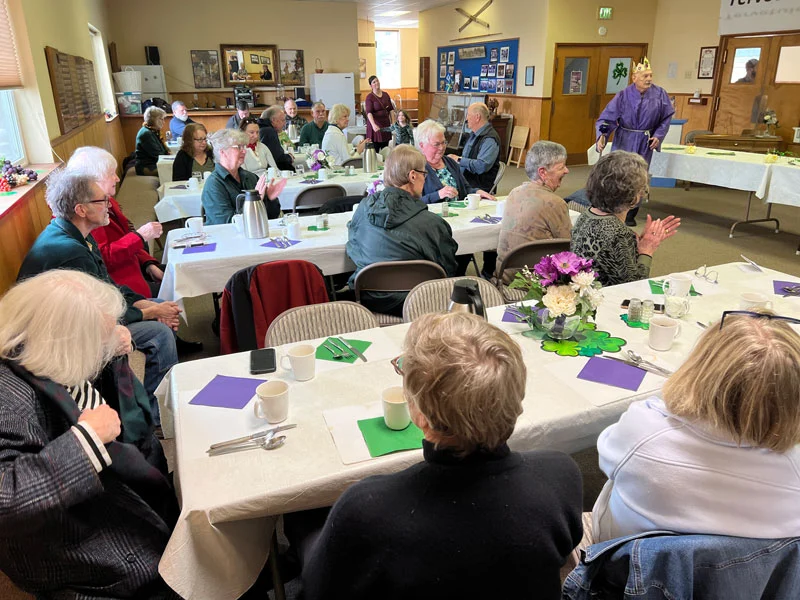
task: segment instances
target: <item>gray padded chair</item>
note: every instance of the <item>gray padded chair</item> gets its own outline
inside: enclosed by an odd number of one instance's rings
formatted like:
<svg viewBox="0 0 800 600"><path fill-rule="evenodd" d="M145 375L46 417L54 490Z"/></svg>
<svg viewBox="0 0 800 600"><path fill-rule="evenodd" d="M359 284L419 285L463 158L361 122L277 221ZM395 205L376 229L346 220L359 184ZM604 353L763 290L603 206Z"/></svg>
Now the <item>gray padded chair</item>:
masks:
<svg viewBox="0 0 800 600"><path fill-rule="evenodd" d="M318 209L331 200L337 198L345 197L348 194L343 186L336 184L325 184L321 185L314 185L300 192L293 201L292 212L307 210Z"/></svg>
<svg viewBox="0 0 800 600"><path fill-rule="evenodd" d="M270 347L324 337L340 335L352 332L378 327L379 323L371 311L359 304L347 301L339 301L292 308L282 313L270 324L265 337L265 347Z"/></svg>
<svg viewBox="0 0 800 600"><path fill-rule="evenodd" d="M506 168L506 164L500 160L499 164L499 168L492 187L489 193L493 195L496 194L499 184L504 174Z"/></svg>
<svg viewBox="0 0 800 600"><path fill-rule="evenodd" d="M564 239L540 240L526 243L512 250L502 262L497 273L501 275L497 282L497 286L507 303L520 301L526 295L520 290L512 289L503 284L502 275L506 270L519 270L526 266L532 269L542 257L551 254L570 250L570 239Z"/></svg>
<svg viewBox="0 0 800 600"><path fill-rule="evenodd" d="M466 279L477 281L484 307L488 308L505 304L502 294L489 282L481 278L469 276L461 276L424 282L419 284L410 291L403 306L403 322L411 322L423 315L429 313L441 313L446 311L449 303L454 283Z"/></svg>
<svg viewBox="0 0 800 600"><path fill-rule="evenodd" d="M344 161L341 166L345 167L348 166L352 166L356 168L363 168L363 157L354 157Z"/></svg>
<svg viewBox="0 0 800 600"><path fill-rule="evenodd" d="M713 134L713 132L709 130L694 130L687 132L684 138L684 144L690 144L695 143L695 138L700 135L704 135Z"/></svg>

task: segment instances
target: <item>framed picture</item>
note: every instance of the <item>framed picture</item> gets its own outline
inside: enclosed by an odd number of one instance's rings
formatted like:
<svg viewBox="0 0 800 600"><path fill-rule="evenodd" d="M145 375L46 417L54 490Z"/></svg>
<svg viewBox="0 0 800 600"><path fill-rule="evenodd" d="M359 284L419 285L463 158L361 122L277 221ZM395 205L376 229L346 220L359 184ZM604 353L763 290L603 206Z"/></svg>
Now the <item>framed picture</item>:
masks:
<svg viewBox="0 0 800 600"><path fill-rule="evenodd" d="M471 86L473 90L478 90L479 88L479 76L472 76L472 86Z"/></svg>
<svg viewBox="0 0 800 600"><path fill-rule="evenodd" d="M439 76L441 78L445 78L447 74L447 69L446 65L440 65L440 69Z"/></svg>
<svg viewBox="0 0 800 600"><path fill-rule="evenodd" d="M304 50L279 49L279 69L280 73L279 77L281 85L292 86L305 86Z"/></svg>
<svg viewBox="0 0 800 600"><path fill-rule="evenodd" d="M534 86L534 78L535 66L526 66L525 71L525 86Z"/></svg>
<svg viewBox="0 0 800 600"><path fill-rule="evenodd" d="M488 79L490 80L487 80L487 91L490 93L496 93L496 80L492 79Z"/></svg>
<svg viewBox="0 0 800 600"><path fill-rule="evenodd" d="M459 60L474 59L481 58L485 58L486 54L484 46L474 46L470 47L462 47L458 48L458 56Z"/></svg>
<svg viewBox="0 0 800 600"><path fill-rule="evenodd" d="M504 79L506 75L506 65L507 64L501 63L497 65L497 78L502 79Z"/></svg>
<svg viewBox="0 0 800 600"><path fill-rule="evenodd" d="M454 76L455 72L454 66L450 65L452 66L448 66L448 73L451 77Z"/></svg>
<svg viewBox="0 0 800 600"><path fill-rule="evenodd" d="M485 77L488 75L488 71L489 65L485 64L482 64L480 70L480 77Z"/></svg>
<svg viewBox="0 0 800 600"><path fill-rule="evenodd" d="M697 79L714 79L717 52L718 48L716 47L702 47L700 51Z"/></svg>
<svg viewBox="0 0 800 600"><path fill-rule="evenodd" d="M490 62L498 62L498 48L492 48L490 52Z"/></svg>
<svg viewBox="0 0 800 600"><path fill-rule="evenodd" d="M273 45L220 45L221 62L223 77L223 86L230 87L240 84L247 84L253 86L271 86L277 83L278 77L273 68L276 63L277 55L277 47Z"/></svg>
<svg viewBox="0 0 800 600"><path fill-rule="evenodd" d="M455 63L455 51L449 51L448 53L447 60L447 64L450 65L454 65Z"/></svg>
<svg viewBox="0 0 800 600"><path fill-rule="evenodd" d="M507 47L501 47L500 50L500 54L499 61L502 63L506 63L509 61L510 51L510 47L506 46Z"/></svg>
<svg viewBox="0 0 800 600"><path fill-rule="evenodd" d="M366 79L367 77L367 59L365 58L359 58L359 69L360 79Z"/></svg>
<svg viewBox="0 0 800 600"><path fill-rule="evenodd" d="M514 92L514 80L509 79L505 79L505 93L509 94L513 94Z"/></svg>
<svg viewBox="0 0 800 600"><path fill-rule="evenodd" d="M505 73L506 71L506 78L514 79L515 69L515 64L513 63L507 63Z"/></svg>
<svg viewBox="0 0 800 600"><path fill-rule="evenodd" d="M463 78L463 74L461 70L456 70L455 73L454 77L454 81L455 87L456 85L459 90L462 86Z"/></svg>
<svg viewBox="0 0 800 600"><path fill-rule="evenodd" d="M445 82L442 78L442 80L439 80L439 91L444 91L445 87Z"/></svg>
<svg viewBox="0 0 800 600"><path fill-rule="evenodd" d="M480 91L484 92L488 91L488 80L486 79L481 79L480 82Z"/></svg>
<svg viewBox="0 0 800 600"><path fill-rule="evenodd" d="M495 64L490 64L488 67L488 71L487 76L491 78L493 78L497 76L497 65Z"/></svg>
<svg viewBox="0 0 800 600"><path fill-rule="evenodd" d="M440 65L446 65L447 63L447 53L443 52L441 53L440 54Z"/></svg>
<svg viewBox="0 0 800 600"><path fill-rule="evenodd" d="M496 93L501 94L505 93L505 89L504 80L497 80L496 85Z"/></svg>
<svg viewBox="0 0 800 600"><path fill-rule="evenodd" d="M191 50L190 52L195 88L201 89L206 88L221 88L222 84L220 76L219 61L219 53L215 50Z"/></svg>
<svg viewBox="0 0 800 600"><path fill-rule="evenodd" d="M469 77L465 77L463 83L463 89L466 90L470 90L471 88L471 78Z"/></svg>

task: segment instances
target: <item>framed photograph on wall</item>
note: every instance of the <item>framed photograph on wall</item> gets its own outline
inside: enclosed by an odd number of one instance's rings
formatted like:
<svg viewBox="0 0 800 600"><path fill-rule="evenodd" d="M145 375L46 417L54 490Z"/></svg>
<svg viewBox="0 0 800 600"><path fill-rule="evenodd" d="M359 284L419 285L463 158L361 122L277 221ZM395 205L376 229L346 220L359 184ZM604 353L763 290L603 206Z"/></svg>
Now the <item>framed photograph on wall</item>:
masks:
<svg viewBox="0 0 800 600"><path fill-rule="evenodd" d="M280 81L282 85L291 86L305 86L304 50L279 49L279 63Z"/></svg>
<svg viewBox="0 0 800 600"><path fill-rule="evenodd" d="M493 79L489 79L488 81L487 79L487 91L490 93L496 93L496 85L497 81Z"/></svg>
<svg viewBox="0 0 800 600"><path fill-rule="evenodd" d="M717 52L718 47L702 47L700 51L697 79L714 79Z"/></svg>
<svg viewBox="0 0 800 600"><path fill-rule="evenodd" d="M474 90L478 90L479 88L479 76L472 76L472 89Z"/></svg>
<svg viewBox="0 0 800 600"><path fill-rule="evenodd" d="M505 88L504 81L506 80L497 80L496 85L496 93L501 94L505 93Z"/></svg>
<svg viewBox="0 0 800 600"><path fill-rule="evenodd" d="M525 86L534 86L534 78L535 66L526 66L525 71Z"/></svg>
<svg viewBox="0 0 800 600"><path fill-rule="evenodd" d="M480 70L480 77L486 77L488 73L488 71L489 65L485 64L482 64Z"/></svg>
<svg viewBox="0 0 800 600"><path fill-rule="evenodd" d="M498 62L498 48L492 48L490 51L490 62Z"/></svg>
<svg viewBox="0 0 800 600"><path fill-rule="evenodd" d="M513 94L514 92L514 80L509 79L505 79L505 93L509 94Z"/></svg>
<svg viewBox="0 0 800 600"><path fill-rule="evenodd" d="M484 91L482 92L488 91L488 80L486 79L481 79L480 82L480 91Z"/></svg>
<svg viewBox="0 0 800 600"><path fill-rule="evenodd" d="M260 57L261 61L261 64L265 64L269 65L270 63L270 58L267 56L262 56Z"/></svg>
<svg viewBox="0 0 800 600"><path fill-rule="evenodd" d="M252 54L251 53L250 58L251 63L256 64L261 64L259 55L255 54Z"/></svg>
<svg viewBox="0 0 800 600"><path fill-rule="evenodd" d="M506 64L502 63L501 63L497 65L497 78L500 79L505 79L506 75Z"/></svg>
<svg viewBox="0 0 800 600"><path fill-rule="evenodd" d="M463 83L463 89L466 90L470 90L471 88L471 78L469 77L465 77Z"/></svg>
<svg viewBox="0 0 800 600"><path fill-rule="evenodd" d="M277 76L274 70L277 58L277 47L273 45L228 45L222 44L220 48L220 61L223 77L223 85L228 88L238 84L247 84L253 86L271 86L277 83Z"/></svg>
<svg viewBox="0 0 800 600"><path fill-rule="evenodd" d="M190 52L195 88L201 89L208 88L221 88L222 84L220 76L219 55L217 50L191 50Z"/></svg>
<svg viewBox="0 0 800 600"><path fill-rule="evenodd" d="M506 78L512 79L514 78L515 70L515 64L513 63L507 63L505 69L506 74Z"/></svg>
<svg viewBox="0 0 800 600"><path fill-rule="evenodd" d="M440 65L446 65L447 61L447 53L443 52L441 53L440 54Z"/></svg>
<svg viewBox="0 0 800 600"><path fill-rule="evenodd" d="M454 66L450 65L452 66L448 66L448 73L451 77L454 76L455 72Z"/></svg>
<svg viewBox="0 0 800 600"><path fill-rule="evenodd" d="M497 65L495 64L490 64L488 68L488 71L487 76L491 78L493 78L497 76Z"/></svg>
<svg viewBox="0 0 800 600"><path fill-rule="evenodd" d="M500 50L500 54L499 61L502 63L507 63L509 60L510 51L510 47L506 46L507 47L501 47Z"/></svg>
<svg viewBox="0 0 800 600"><path fill-rule="evenodd" d="M440 65L440 68L439 77L443 79L444 78L446 77L447 73L447 69L446 65Z"/></svg>
<svg viewBox="0 0 800 600"><path fill-rule="evenodd" d="M447 60L447 64L450 65L454 65L455 63L455 51L449 51L448 53Z"/></svg>

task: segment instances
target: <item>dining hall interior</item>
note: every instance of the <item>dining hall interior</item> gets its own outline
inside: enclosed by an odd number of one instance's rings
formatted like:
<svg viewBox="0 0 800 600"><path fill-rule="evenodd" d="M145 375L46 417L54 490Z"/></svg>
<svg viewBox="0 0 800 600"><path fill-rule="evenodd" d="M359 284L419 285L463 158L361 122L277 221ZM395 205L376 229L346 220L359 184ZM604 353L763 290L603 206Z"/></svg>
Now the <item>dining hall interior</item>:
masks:
<svg viewBox="0 0 800 600"><path fill-rule="evenodd" d="M496 597L536 588L547 598L581 598L605 584L616 599L637 566L626 537L652 544L645 578L657 579L659 559L685 550L678 538L700 538L707 560L737 557L782 541L749 582L733 571L708 579L705 597L743 597L788 598L794 576L777 559L800 545L800 522L782 507L798 500L797 444L775 443L800 416L790 365L761 372L777 352L800 361L800 122L800 0L772 4L710 0L352 0L216 1L0 0L0 320L74 324L72 316L23 311L45 270L78 269L120 289L127 311L97 305L111 324L160 325L175 357L155 375L165 347L132 326L124 341L127 352L103 363L68 385L49 367L37 373L23 361L26 331L0 325L0 388L0 436L0 531L0 598L229 598L446 597L491 589ZM775 397L772 412L736 397L736 410L752 410L747 418L687 408L677 397L701 397L687 377L723 382L722 369L757 372L740 392ZM106 254L100 234L115 222L138 253L137 288L115 277L123 254ZM661 118L640 128L624 110L605 122L626 91L659 95ZM140 536L91 528L114 513L120 488L143 515ZM41 255L54 227L66 227L93 264ZM442 447L470 417L469 435L489 435L492 420L511 419L489 450L479 438L443 458ZM533 241L528 201L558 212L564 232ZM547 289L560 281L575 292L568 332ZM492 169L471 174L483 133L496 141ZM398 195L416 207L396 225L381 211ZM594 543L608 580L595 579L580 550ZM170 503L155 509L149 484L153 476L169 489ZM37 288L55 298L63 287L91 284L57 277ZM115 437L80 416L86 408L117 424ZM483 516L436 508L443 500L480 506ZM747 429L758 410L778 421L758 435ZM76 391L82 385L120 415L112 418ZM212 190L233 204L219 221L210 206ZM160 144L151 163L143 162L142 131ZM687 560L666 575L680 598ZM645 135L650 151L624 146L625 134ZM775 514L755 517L743 506L774 502ZM439 368L449 391L435 397L431 373ZM681 502L663 481L699 491ZM726 329L753 343L738 355ZM434 406L455 393L475 406ZM58 332L30 326L48 348ZM525 536L548 541L516 556ZM646 450L647 432L674 445ZM187 175L176 177L179 157L191 152ZM372 107L386 101L386 122L376 123ZM101 536L108 536L106 559L94 560ZM52 529L40 547L25 533ZM142 464L125 472L131 447ZM403 112L410 139L393 127ZM614 204L639 185L624 210ZM652 87L637 86L644 74L652 73ZM390 261L427 262L392 269ZM465 368L454 375L436 360ZM334 152L327 131L341 136ZM572 271L558 271L558 255Z"/></svg>

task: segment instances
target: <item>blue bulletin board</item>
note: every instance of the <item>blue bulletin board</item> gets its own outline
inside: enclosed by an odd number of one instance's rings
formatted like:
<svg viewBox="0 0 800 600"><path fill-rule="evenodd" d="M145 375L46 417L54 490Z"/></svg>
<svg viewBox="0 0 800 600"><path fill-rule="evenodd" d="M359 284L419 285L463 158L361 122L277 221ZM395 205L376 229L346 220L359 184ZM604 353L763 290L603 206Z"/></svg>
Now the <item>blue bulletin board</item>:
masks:
<svg viewBox="0 0 800 600"><path fill-rule="evenodd" d="M452 46L439 47L437 54L437 91L455 92L473 92L493 94L515 94L517 87L519 38Z"/></svg>

